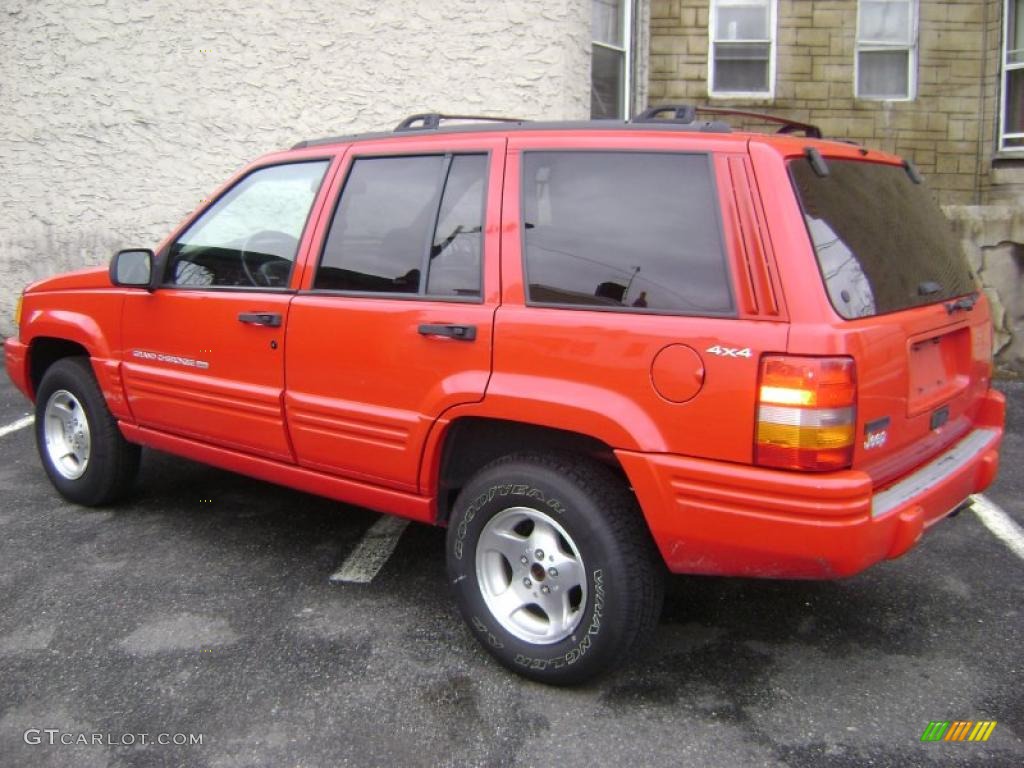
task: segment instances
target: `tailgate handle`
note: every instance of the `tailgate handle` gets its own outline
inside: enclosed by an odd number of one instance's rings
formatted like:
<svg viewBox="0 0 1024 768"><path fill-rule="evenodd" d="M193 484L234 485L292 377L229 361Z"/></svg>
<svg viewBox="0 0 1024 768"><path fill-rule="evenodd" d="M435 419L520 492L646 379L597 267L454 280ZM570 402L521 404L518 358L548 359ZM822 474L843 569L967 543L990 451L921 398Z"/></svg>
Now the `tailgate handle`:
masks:
<svg viewBox="0 0 1024 768"><path fill-rule="evenodd" d="M282 319L280 314L267 312L254 312L252 313L239 313L238 320L243 323L272 327L280 327Z"/></svg>
<svg viewBox="0 0 1024 768"><path fill-rule="evenodd" d="M451 338L464 341L474 341L476 337L476 325L441 324L420 324L417 331L422 335L427 336L439 336Z"/></svg>

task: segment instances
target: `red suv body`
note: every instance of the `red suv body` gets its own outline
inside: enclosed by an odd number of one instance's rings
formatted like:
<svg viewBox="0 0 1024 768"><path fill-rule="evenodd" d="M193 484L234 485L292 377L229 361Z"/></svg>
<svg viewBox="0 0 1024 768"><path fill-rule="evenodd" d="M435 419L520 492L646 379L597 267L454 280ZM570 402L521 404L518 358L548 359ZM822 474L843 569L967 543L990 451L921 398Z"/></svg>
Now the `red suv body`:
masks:
<svg viewBox="0 0 1024 768"><path fill-rule="evenodd" d="M121 252L110 265L37 282L24 293L18 335L4 343L8 375L37 406L37 434L44 466L62 494L84 504L109 502L130 487L139 446L148 446L281 484L428 523L449 525L448 566L460 608L484 646L514 670L552 683L577 681L611 665L650 632L657 620L661 561L673 572L792 578L842 577L904 552L929 528L990 484L996 474L1005 402L991 387L991 329L988 306L916 173L899 158L843 143L793 136L734 133L721 123L505 124L439 128L429 119L394 133L307 142L261 158L231 179L153 252Z"/></svg>

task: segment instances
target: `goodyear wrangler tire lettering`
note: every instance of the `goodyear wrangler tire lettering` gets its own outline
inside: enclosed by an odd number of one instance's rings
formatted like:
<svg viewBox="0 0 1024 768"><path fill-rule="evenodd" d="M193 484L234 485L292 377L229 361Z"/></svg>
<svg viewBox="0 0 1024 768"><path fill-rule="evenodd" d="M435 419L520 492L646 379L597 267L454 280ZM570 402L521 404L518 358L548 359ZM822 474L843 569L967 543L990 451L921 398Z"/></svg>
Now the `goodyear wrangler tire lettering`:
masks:
<svg viewBox="0 0 1024 768"><path fill-rule="evenodd" d="M572 684L591 678L629 657L652 634L660 610L662 587L656 553L633 495L618 476L596 461L569 454L520 454L504 457L483 468L462 490L456 502L448 532L448 573L459 608L480 644L505 666L532 679L553 684Z"/></svg>

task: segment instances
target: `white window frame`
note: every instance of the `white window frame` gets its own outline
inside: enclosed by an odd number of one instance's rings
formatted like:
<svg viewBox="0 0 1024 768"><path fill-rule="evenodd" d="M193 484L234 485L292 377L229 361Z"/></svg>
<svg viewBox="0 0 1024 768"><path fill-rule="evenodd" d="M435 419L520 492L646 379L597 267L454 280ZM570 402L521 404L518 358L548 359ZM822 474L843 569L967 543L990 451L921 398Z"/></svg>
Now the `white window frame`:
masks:
<svg viewBox="0 0 1024 768"><path fill-rule="evenodd" d="M919 21L919 0L904 0L908 3L910 16L910 40L903 43L894 43L882 41L866 41L861 39L860 18L861 18L860 7L863 0L857 0L857 24L853 65L854 73L854 95L857 100L874 101L909 102L915 100L917 95L918 75ZM889 96L861 95L860 90L860 52L908 51L908 69L907 86L908 92L906 96Z"/></svg>
<svg viewBox="0 0 1024 768"><path fill-rule="evenodd" d="M633 49L634 5L633 0L621 0L620 10L622 14L621 18L623 46L613 45L603 41L591 40L592 47L598 47L617 52L623 56L623 75L620 94L623 114L617 116L621 119L628 119L632 117L633 109L632 89L633 85ZM590 85L593 89L593 80Z"/></svg>
<svg viewBox="0 0 1024 768"><path fill-rule="evenodd" d="M1001 53L1000 97L999 124L999 153L1024 153L1024 146L1006 146L1006 139L1024 139L1024 133L1020 132L1012 133L1006 133L1006 111L1009 88L1009 73L1015 71L1024 69L1024 51L1021 52L1019 63L1010 64L1009 59L1010 50L1009 46L1010 38L1010 13L1011 5L1017 0L1004 0L1003 29ZM1016 18L1015 24L1024 24L1024 18Z"/></svg>
<svg viewBox="0 0 1024 768"><path fill-rule="evenodd" d="M765 39L716 40L716 35L718 10L721 6L753 4L742 0L711 0L708 29L709 40L708 57L708 94L710 98L727 99L752 99L769 100L774 99L776 75L777 41L777 12L778 0L768 0L768 9L769 13L767 42L769 43L768 66L768 89L764 91L718 91L714 89L715 76L716 42L757 44L766 42Z"/></svg>

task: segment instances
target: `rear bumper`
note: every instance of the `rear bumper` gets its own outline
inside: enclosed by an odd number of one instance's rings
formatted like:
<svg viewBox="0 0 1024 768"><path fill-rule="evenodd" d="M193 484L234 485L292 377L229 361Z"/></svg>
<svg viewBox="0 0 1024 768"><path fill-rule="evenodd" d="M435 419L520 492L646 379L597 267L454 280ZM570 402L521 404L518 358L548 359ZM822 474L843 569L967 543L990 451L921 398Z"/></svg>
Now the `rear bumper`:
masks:
<svg viewBox="0 0 1024 768"><path fill-rule="evenodd" d="M616 451L631 482L665 562L672 572L781 578L835 578L854 574L881 560L900 556L915 544L925 529L958 508L970 494L983 490L994 480L998 467L998 451L1002 436L1005 402L1001 394L991 390L982 408L974 430L936 457L884 489L874 489L869 475L853 470L819 475L763 469L663 454Z"/></svg>
<svg viewBox="0 0 1024 768"><path fill-rule="evenodd" d="M29 382L27 366L27 346L23 344L15 337L5 339L4 346L5 365L8 376L17 388L31 400L33 396Z"/></svg>

